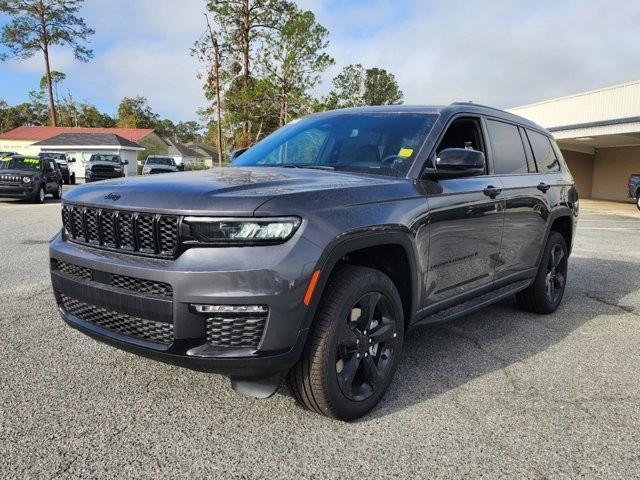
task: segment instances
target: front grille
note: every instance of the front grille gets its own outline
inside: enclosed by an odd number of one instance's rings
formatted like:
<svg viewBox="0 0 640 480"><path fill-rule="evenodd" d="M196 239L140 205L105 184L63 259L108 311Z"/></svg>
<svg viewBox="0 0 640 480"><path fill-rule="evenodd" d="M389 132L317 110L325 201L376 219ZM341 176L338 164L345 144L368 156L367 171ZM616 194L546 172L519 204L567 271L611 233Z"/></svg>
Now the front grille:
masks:
<svg viewBox="0 0 640 480"><path fill-rule="evenodd" d="M53 260L55 269L69 275L77 277L83 279L88 280L92 280L93 277L91 269L84 267L72 264L58 260Z"/></svg>
<svg viewBox="0 0 640 480"><path fill-rule="evenodd" d="M95 247L164 258L172 258L177 254L179 219L175 216L132 212L68 205L64 205L62 209L62 219L69 239L78 243L88 244Z"/></svg>
<svg viewBox="0 0 640 480"><path fill-rule="evenodd" d="M117 312L85 303L79 300L62 294L61 296L63 309L80 319L128 336L162 344L167 345L171 344L174 340L173 325L140 318Z"/></svg>
<svg viewBox="0 0 640 480"><path fill-rule="evenodd" d="M19 183L23 180L21 180L21 176L13 175L1 175L0 177L0 181L4 182L5 183Z"/></svg>
<svg viewBox="0 0 640 480"><path fill-rule="evenodd" d="M139 293L150 295L160 296L170 298L173 296L172 286L166 283L142 279L121 275L113 274L111 277L111 285L114 287Z"/></svg>
<svg viewBox="0 0 640 480"><path fill-rule="evenodd" d="M91 167L91 172L94 173L110 173L114 172L114 168L113 166L103 165L95 165Z"/></svg>
<svg viewBox="0 0 640 480"><path fill-rule="evenodd" d="M211 346L218 347L232 347L236 348L243 347L258 348L264 329L269 312L253 314L233 313L217 314L206 319L206 340Z"/></svg>

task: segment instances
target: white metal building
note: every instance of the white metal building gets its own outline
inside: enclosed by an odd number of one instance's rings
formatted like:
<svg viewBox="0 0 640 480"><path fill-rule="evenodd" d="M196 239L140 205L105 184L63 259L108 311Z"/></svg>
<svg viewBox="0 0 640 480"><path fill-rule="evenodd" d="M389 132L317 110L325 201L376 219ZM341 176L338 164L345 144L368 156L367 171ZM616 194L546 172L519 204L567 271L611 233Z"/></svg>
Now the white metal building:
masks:
<svg viewBox="0 0 640 480"><path fill-rule="evenodd" d="M551 131L561 148L576 182L581 197L620 201L629 201L627 183L630 175L640 173L640 80L555 99L549 100L509 110L513 113L532 120Z"/></svg>

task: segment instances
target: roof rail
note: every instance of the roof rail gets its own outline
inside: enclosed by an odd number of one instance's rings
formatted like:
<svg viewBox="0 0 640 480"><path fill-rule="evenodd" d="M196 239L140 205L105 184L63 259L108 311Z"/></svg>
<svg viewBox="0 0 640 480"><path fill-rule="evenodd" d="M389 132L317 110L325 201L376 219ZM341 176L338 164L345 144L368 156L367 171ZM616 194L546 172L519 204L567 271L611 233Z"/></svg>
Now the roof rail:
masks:
<svg viewBox="0 0 640 480"><path fill-rule="evenodd" d="M506 111L495 107L479 104L469 101L465 102L454 102L450 104L453 105L463 105L472 106L490 109L497 111L504 112Z"/></svg>

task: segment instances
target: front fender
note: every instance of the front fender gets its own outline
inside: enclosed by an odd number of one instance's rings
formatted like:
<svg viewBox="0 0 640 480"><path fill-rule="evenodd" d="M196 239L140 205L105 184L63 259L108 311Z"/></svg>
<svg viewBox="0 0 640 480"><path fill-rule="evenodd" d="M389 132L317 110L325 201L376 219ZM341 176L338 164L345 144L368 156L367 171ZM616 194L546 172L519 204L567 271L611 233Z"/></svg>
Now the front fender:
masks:
<svg viewBox="0 0 640 480"><path fill-rule="evenodd" d="M314 270L319 270L320 274L303 323L302 328L310 328L329 279L337 263L349 253L366 248L384 245L398 245L402 247L407 255L410 270L411 290L411 305L408 318L413 319L419 300L419 277L415 238L412 232L406 227L399 225L383 225L372 228L357 230L342 234L332 240L324 250L319 259Z"/></svg>

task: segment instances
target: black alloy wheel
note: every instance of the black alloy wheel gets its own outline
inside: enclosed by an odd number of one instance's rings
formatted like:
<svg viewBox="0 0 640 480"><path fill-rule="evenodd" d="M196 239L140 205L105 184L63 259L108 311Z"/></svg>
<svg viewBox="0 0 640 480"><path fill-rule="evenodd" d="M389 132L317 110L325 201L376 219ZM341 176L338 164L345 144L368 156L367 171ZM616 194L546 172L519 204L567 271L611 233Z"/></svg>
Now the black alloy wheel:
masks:
<svg viewBox="0 0 640 480"><path fill-rule="evenodd" d="M399 319L395 318L390 301L385 295L379 292L371 292L366 294L358 300L344 320L339 336L338 344L335 358L336 372L339 386L346 398L353 401L363 401L375 394L384 384L383 380L392 364L392 358L395 353L395 349Z"/></svg>
<svg viewBox="0 0 640 480"><path fill-rule="evenodd" d="M548 258L546 275L545 280L545 292L550 303L553 304L559 303L559 297L563 294L566 282L567 264L567 259L562 245L558 243L553 246L553 247Z"/></svg>
<svg viewBox="0 0 640 480"><path fill-rule="evenodd" d="M345 265L336 268L324 289L305 348L298 362L289 373L289 384L298 402L306 408L323 415L343 420L351 420L361 417L374 408L390 385L400 360L405 330L402 299L394 283L384 272L363 266Z"/></svg>

